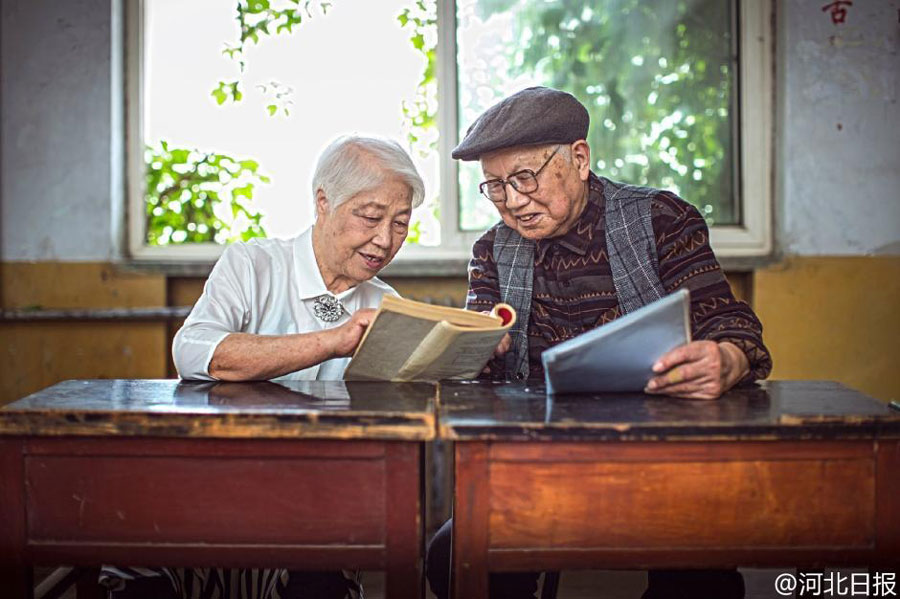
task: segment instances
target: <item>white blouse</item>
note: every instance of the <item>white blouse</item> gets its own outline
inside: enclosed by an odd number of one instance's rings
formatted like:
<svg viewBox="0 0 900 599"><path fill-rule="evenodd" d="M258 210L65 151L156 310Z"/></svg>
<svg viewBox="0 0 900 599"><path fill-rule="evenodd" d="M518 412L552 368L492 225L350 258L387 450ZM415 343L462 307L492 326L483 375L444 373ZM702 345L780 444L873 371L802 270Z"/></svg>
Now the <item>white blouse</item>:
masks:
<svg viewBox="0 0 900 599"><path fill-rule="evenodd" d="M210 274L202 295L175 336L173 346L174 363L180 376L186 379L215 380L209 373L208 368L216 347L230 333L240 332L264 335L279 335L312 332L336 327L348 321L351 313L363 308L377 308L385 294L397 295L394 289L377 278L373 278L335 296L344 307L344 314L335 322L325 322L316 317L313 309L315 297L329 295L316 262L312 245L312 226L298 236L290 240L256 239L246 243L235 243L227 247ZM284 375L272 380L340 380L350 358L338 358L298 371Z"/></svg>

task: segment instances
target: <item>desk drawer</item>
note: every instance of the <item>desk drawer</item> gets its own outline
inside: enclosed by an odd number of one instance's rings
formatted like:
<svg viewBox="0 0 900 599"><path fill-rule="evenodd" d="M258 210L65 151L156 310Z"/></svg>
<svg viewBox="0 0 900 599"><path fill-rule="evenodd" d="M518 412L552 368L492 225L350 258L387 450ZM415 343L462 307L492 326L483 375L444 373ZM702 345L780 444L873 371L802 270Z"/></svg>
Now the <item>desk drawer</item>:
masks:
<svg viewBox="0 0 900 599"><path fill-rule="evenodd" d="M514 459L504 460L501 450L489 466L490 548L569 548L672 549L813 547L870 548L874 545L876 502L875 460L871 448L857 447L833 455L813 449L779 455L776 443L755 455L751 446L746 452L734 449L718 458L712 443L701 447L702 452L686 443L684 453L678 445L635 446L610 455L607 447L571 446L572 460L566 460L566 447L555 447L549 459L546 451L536 450L533 455L542 457L529 462L526 446ZM510 445L507 457L517 449Z"/></svg>
<svg viewBox="0 0 900 599"><path fill-rule="evenodd" d="M380 458L304 457L269 458L228 456L204 457L77 456L33 455L25 458L27 533L28 541L133 542L201 543L222 544L321 544L375 545L384 543L385 499L385 463Z"/></svg>

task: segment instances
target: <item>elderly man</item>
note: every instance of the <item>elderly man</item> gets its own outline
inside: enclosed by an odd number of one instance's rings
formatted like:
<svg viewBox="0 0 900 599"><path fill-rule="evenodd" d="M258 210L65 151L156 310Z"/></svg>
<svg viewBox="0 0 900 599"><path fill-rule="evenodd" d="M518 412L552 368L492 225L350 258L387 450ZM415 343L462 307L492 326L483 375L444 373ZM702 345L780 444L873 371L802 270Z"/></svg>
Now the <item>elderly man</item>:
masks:
<svg viewBox="0 0 900 599"><path fill-rule="evenodd" d="M611 321L679 288L691 290L691 326L694 341L669 352L654 365L655 376L647 383L645 392L695 399L715 399L734 385L767 377L772 362L763 343L759 321L748 306L734 297L708 242L708 229L699 211L672 193L613 182L591 172L591 151L586 141L590 119L584 106L569 93L536 86L514 94L484 112L469 129L463 141L453 150L454 159L479 160L485 177L478 190L495 206L502 220L475 243L469 269L468 309L486 310L503 300L529 316L518 320L508 344L503 344L489 366L491 376L501 378L542 377L541 352L552 346ZM743 581L736 571L653 571L644 598L693 597L743 597ZM445 594L450 528L448 521L429 546L428 576L437 595ZM491 596L522 597L534 593L536 575L492 575Z"/></svg>
<svg viewBox="0 0 900 599"><path fill-rule="evenodd" d="M384 294L395 294L394 290L374 276L392 260L406 238L412 209L424 199L424 184L408 154L395 142L351 135L334 141L321 154L313 179L312 190L316 223L292 240L263 239L229 245L214 268L196 305L175 337L173 348L174 362L181 377L188 379L234 381L274 379L279 380L339 380ZM360 586L357 576L335 572L289 572L285 570L202 570L168 569L162 572L182 596L218 598L221 589L237 584L243 591L233 597L314 599L358 597ZM111 573L120 579L129 577L127 569Z"/></svg>

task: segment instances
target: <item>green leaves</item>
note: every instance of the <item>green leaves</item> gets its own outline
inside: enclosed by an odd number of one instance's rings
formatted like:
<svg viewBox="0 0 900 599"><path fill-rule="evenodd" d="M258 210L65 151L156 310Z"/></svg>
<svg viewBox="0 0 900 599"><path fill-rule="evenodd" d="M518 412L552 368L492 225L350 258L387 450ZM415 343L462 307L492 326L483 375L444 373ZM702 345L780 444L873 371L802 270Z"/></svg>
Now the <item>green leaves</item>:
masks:
<svg viewBox="0 0 900 599"><path fill-rule="evenodd" d="M148 245L162 245L205 242L223 243L265 236L265 231L260 223L261 214L253 208L255 185L269 183L270 179L258 172L259 164L253 159L239 160L227 155L184 148L170 148L168 142L162 141L155 147L145 146L146 179L146 221L147 241Z"/></svg>
<svg viewBox="0 0 900 599"><path fill-rule="evenodd" d="M293 104L292 95L293 97L293 89L289 86L283 85L274 80L265 85L257 85L257 87L264 95L269 96L269 103L265 106L270 117L276 115L280 109L286 117L290 115L289 107Z"/></svg>
<svg viewBox="0 0 900 599"><path fill-rule="evenodd" d="M402 27L410 30L409 40L413 47L425 57L425 64L413 101L403 101L401 106L407 125L407 137L411 145L419 147L419 153L424 156L437 149L437 121L436 117L437 97L436 65L437 61L436 47L437 43L437 11L436 0L416 0L412 6L403 10L396 18Z"/></svg>
<svg viewBox="0 0 900 599"><path fill-rule="evenodd" d="M235 9L236 19L240 35L236 45L225 43L222 54L237 63L241 75L246 71L245 52L249 44L258 45L262 38L293 33L295 27L301 25L304 18L312 18L311 6L314 4L313 0L303 0L301 9L301 0L284 0L278 4L268 0L236 0ZM219 81L217 87L210 93L219 106L229 101L236 103L244 99L239 79L231 82ZM280 110L287 117L290 113L288 106L292 103L287 97L292 91L286 86L282 86L281 96L276 93L276 101L265 105L269 116L275 116ZM316 4L324 16L333 3L323 0L319 0Z"/></svg>
<svg viewBox="0 0 900 599"><path fill-rule="evenodd" d="M461 69L461 87L466 88L466 77L483 77L480 89L493 89L502 97L504 84L521 76L570 91L589 108L591 123L589 138L594 169L614 179L671 189L702 210L710 222L737 223L734 189L736 180L733 96L736 92L731 34L732 2L717 0L670 0L598 0L589 4L572 0L479 0L474 11L483 23L495 15L512 15L512 38L524 43L502 45L508 69ZM479 113L484 108L475 101L463 111Z"/></svg>
<svg viewBox="0 0 900 599"><path fill-rule="evenodd" d="M226 43L225 47L222 51L222 54L230 59L235 60L241 58L242 48L239 46L232 46Z"/></svg>
<svg viewBox="0 0 900 599"><path fill-rule="evenodd" d="M258 14L262 12L270 9L270 4L269 0L251 0L246 3L245 12L252 14Z"/></svg>
<svg viewBox="0 0 900 599"><path fill-rule="evenodd" d="M236 103L241 101L243 97L243 93L241 89L241 85L239 81L232 81L228 82L224 81L219 81L217 87L211 92L211 96L215 99L218 105L222 105L229 100Z"/></svg>

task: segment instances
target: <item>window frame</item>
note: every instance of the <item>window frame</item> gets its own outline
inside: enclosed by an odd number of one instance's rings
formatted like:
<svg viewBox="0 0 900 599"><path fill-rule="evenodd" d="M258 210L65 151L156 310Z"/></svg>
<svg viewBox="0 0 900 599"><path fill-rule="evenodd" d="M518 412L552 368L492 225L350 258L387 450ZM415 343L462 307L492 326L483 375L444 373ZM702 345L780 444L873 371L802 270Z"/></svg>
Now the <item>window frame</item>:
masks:
<svg viewBox="0 0 900 599"><path fill-rule="evenodd" d="M773 87L773 0L735 0L737 7L737 31L739 54L738 79L739 155L738 184L741 225L715 225L710 228L710 242L719 259L764 259L772 253L773 153L774 92ZM441 167L439 181L442 244L438 247L406 246L382 273L389 276L463 275L474 242L482 233L459 231L459 199L458 164L449 155L457 143L459 131L457 89L456 0L437 0L437 54L439 150ZM190 263L210 264L221 256L224 246L212 242L149 247L145 242L143 136L143 26L144 0L125 3L126 186L127 244L129 258L136 263L152 263L181 267Z"/></svg>

